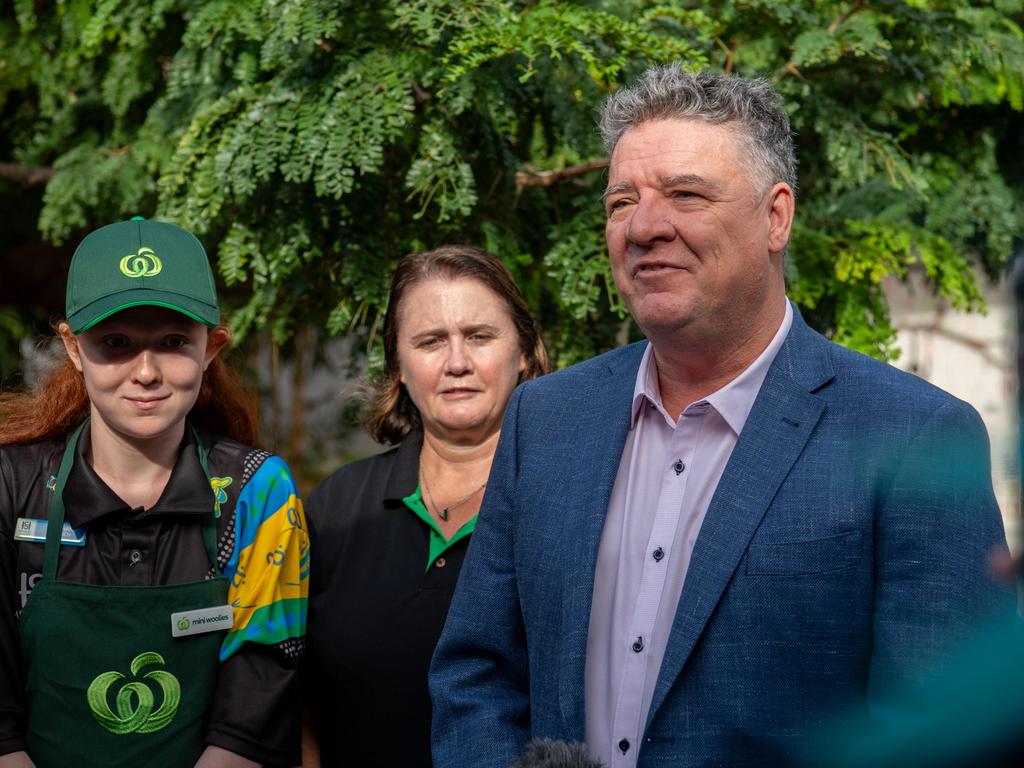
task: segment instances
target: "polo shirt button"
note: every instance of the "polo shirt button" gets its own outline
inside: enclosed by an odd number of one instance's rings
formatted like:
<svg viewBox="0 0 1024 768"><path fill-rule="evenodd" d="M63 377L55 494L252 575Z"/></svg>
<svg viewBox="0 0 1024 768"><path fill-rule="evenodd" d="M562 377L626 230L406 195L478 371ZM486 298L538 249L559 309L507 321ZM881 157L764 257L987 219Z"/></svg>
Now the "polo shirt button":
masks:
<svg viewBox="0 0 1024 768"><path fill-rule="evenodd" d="M638 637L632 645L632 649L635 653L639 653L644 649L643 637Z"/></svg>
<svg viewBox="0 0 1024 768"><path fill-rule="evenodd" d="M435 566L439 568L442 568L446 566L446 559L443 557L439 557L435 562Z"/></svg>
<svg viewBox="0 0 1024 768"><path fill-rule="evenodd" d="M627 753L630 747L630 743L627 739L623 738L618 744L620 750L623 754Z"/></svg>
<svg viewBox="0 0 1024 768"><path fill-rule="evenodd" d="M676 474L679 475L683 472L685 468L685 464L680 460L678 460L674 463L673 468Z"/></svg>
<svg viewBox="0 0 1024 768"><path fill-rule="evenodd" d="M134 549L129 552L130 565L134 565L140 562L143 557L141 551L137 549Z"/></svg>
<svg viewBox="0 0 1024 768"><path fill-rule="evenodd" d="M652 554L653 558L656 562L660 562L664 557L664 550L659 545Z"/></svg>

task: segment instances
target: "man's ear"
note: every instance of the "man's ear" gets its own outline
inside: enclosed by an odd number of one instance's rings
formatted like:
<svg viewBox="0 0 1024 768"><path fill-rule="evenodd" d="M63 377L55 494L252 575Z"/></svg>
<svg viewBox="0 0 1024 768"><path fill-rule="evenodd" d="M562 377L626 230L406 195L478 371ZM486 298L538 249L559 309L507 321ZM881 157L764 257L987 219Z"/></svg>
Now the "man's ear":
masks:
<svg viewBox="0 0 1024 768"><path fill-rule="evenodd" d="M81 360L80 351L77 338L70 330L69 326L66 322L62 322L57 326L57 331L64 345L66 351L74 366L79 372L83 371Z"/></svg>
<svg viewBox="0 0 1024 768"><path fill-rule="evenodd" d="M769 193L768 206L768 246L771 253L782 253L788 244L794 216L795 204L793 192L789 185L783 182L779 182L773 186Z"/></svg>
<svg viewBox="0 0 1024 768"><path fill-rule="evenodd" d="M230 340L230 333L226 327L222 326L218 326L208 331L204 363L204 372Z"/></svg>

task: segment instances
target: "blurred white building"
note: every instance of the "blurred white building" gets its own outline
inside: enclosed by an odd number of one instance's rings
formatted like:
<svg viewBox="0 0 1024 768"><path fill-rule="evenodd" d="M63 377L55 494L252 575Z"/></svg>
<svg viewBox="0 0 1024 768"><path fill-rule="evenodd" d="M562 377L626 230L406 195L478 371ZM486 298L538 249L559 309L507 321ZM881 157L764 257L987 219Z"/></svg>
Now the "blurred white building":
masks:
<svg viewBox="0 0 1024 768"><path fill-rule="evenodd" d="M976 275L986 301L986 314L969 314L951 309L948 303L935 297L920 271L915 271L905 283L892 279L883 286L890 304L892 322L898 331L898 343L901 353L895 365L916 374L972 404L984 420L990 436L994 490L1006 525L1011 547L1016 548L1020 545L1020 479L1017 430L1015 309L1009 279L993 286L983 275Z"/></svg>

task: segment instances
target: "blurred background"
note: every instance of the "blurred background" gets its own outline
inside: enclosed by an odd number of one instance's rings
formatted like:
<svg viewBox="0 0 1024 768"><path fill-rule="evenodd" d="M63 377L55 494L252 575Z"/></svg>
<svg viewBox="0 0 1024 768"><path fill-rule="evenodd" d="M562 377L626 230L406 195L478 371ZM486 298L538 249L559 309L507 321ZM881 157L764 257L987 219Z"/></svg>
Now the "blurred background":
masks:
<svg viewBox="0 0 1024 768"><path fill-rule="evenodd" d="M54 353L47 336L63 310L64 276L74 245L92 228L136 215L173 221L197 233L217 265L223 305L238 342L232 357L258 400L264 445L286 456L305 489L341 462L376 450L361 434L352 386L379 364L379 336L391 267L404 253L453 241L477 244L503 257L522 285L559 368L638 337L611 283L604 247L601 204L606 162L594 124L602 98L652 63L678 60L694 71L706 68L768 78L779 88L792 119L800 161L797 219L787 263L790 295L811 324L842 343L915 372L974 404L990 429L997 496L1009 526L1017 527L1019 503L1013 307L1004 275L1024 231L1024 0L977 2L834 2L773 0L553 2L405 0L136 0L7 0L0 5L0 387L31 386Z"/></svg>

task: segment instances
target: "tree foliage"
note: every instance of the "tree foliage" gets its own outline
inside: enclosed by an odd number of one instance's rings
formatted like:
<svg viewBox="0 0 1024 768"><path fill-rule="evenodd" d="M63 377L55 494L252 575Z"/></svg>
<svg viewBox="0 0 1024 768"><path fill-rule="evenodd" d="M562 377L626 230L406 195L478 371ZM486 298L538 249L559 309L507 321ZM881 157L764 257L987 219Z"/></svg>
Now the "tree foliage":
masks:
<svg viewBox="0 0 1024 768"><path fill-rule="evenodd" d="M789 292L813 324L849 345L884 358L895 351L881 280L921 265L937 293L959 308L982 308L971 265L996 273L1022 228L1024 57L1021 0L937 1L721 0L711 3L632 0L577 2L486 0L100 0L15 1L0 20L0 160L54 169L38 212L38 228L54 244L77 237L82 229L140 213L181 223L207 243L234 303L232 324L240 336L265 327L282 341L304 326L364 335L371 350L381 321L390 269L405 252L453 241L476 243L501 255L517 275L561 366L608 348L623 338L625 311L612 285L603 242L601 149L594 118L602 99L652 63L679 60L690 70L710 68L772 79L792 116L800 159L799 205L788 265ZM0 307L0 335L22 327L11 307ZM0 190L7 198L27 193L9 183Z"/></svg>

